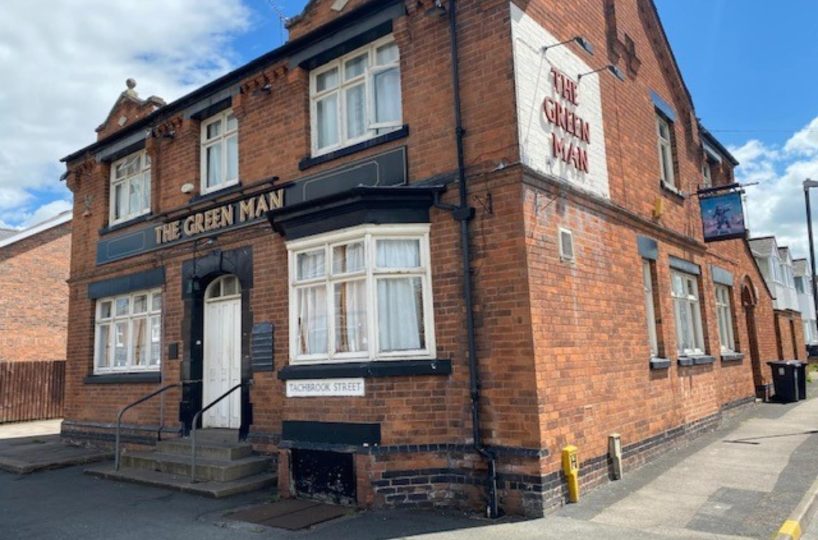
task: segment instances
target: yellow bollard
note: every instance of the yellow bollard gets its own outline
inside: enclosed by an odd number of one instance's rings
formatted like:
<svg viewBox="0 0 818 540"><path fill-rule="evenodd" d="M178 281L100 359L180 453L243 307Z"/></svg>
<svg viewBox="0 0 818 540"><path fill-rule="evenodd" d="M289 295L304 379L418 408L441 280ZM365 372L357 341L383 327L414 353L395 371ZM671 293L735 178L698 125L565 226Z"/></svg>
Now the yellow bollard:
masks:
<svg viewBox="0 0 818 540"><path fill-rule="evenodd" d="M577 452L577 446L569 445L562 449L562 467L568 483L569 501L575 503L579 501L579 468Z"/></svg>

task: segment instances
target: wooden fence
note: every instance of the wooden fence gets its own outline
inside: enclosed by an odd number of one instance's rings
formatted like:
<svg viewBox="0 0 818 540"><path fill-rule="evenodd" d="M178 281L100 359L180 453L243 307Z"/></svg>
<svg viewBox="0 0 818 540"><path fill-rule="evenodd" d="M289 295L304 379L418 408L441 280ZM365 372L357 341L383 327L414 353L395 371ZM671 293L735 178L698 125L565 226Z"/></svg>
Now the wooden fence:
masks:
<svg viewBox="0 0 818 540"><path fill-rule="evenodd" d="M0 362L0 423L58 418L63 416L65 372L65 360L51 361Z"/></svg>

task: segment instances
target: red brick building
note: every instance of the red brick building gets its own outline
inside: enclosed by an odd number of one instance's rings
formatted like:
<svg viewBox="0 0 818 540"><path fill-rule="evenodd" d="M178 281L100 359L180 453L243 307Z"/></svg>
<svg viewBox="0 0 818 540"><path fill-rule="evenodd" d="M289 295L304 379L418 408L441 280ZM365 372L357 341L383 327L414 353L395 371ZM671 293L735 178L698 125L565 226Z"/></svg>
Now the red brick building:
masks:
<svg viewBox="0 0 818 540"><path fill-rule="evenodd" d="M71 241L71 212L69 211L21 231L0 230L0 290L4 291L0 297L0 362L60 360L65 360L68 305L68 286L66 282L69 276Z"/></svg>
<svg viewBox="0 0 818 540"><path fill-rule="evenodd" d="M608 477L608 435L620 433L626 470L718 423L723 412L749 402L769 384L764 361L777 358L772 299L742 233L705 243L698 194L737 193L732 174L736 161L701 125L650 0L557 2L542 0L435 2L313 0L292 23L287 44L171 103L137 97L131 82L100 129L99 141L64 158L76 203L72 257L65 438L110 441L116 410L165 384L184 383L165 394L164 416L157 400L138 407L128 416L129 441L153 444L159 430L188 432L196 412L236 384L242 387L203 416L203 427L228 428L277 458L279 492L285 496L318 491L363 505L449 505L537 515L564 499L560 450L571 443L579 448L582 485L596 485Z"/></svg>

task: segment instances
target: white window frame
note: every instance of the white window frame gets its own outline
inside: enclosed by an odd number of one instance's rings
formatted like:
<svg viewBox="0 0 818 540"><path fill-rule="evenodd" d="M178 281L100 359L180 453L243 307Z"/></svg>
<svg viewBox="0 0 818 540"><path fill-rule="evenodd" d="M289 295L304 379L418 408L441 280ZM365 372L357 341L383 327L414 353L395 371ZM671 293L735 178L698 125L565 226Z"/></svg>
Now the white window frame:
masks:
<svg viewBox="0 0 818 540"><path fill-rule="evenodd" d="M799 294L806 294L806 288L805 286L806 276L794 276L793 281L794 286L796 290ZM800 291L799 288L799 282L800 284Z"/></svg>
<svg viewBox="0 0 818 540"><path fill-rule="evenodd" d="M238 119L236 118L236 127L228 130L228 119L233 113L232 109L227 109L205 119L200 123L200 193L205 194L215 192L239 183L239 171L240 153L238 137ZM207 187L208 164L207 159L207 148L221 143L221 173L222 182L213 186ZM228 166L228 139L236 137L236 176L232 178L227 178ZM220 134L212 139L207 139L207 128L217 122L221 124Z"/></svg>
<svg viewBox="0 0 818 540"><path fill-rule="evenodd" d="M376 65L376 52L379 47L395 42L394 36L388 35L353 51L310 72L310 98L311 142L312 156L316 157L359 143L400 128L403 124L402 105L402 78L399 82L398 88L401 107L401 116L398 120L378 123L374 121L375 113L374 76L381 72L396 68L400 77L400 49L394 62L382 65ZM365 87L365 110L364 133L358 137L348 138L346 130L346 107L345 90L363 83ZM337 143L320 148L318 146L318 125L317 102L333 94L337 94ZM347 61L364 54L368 53L368 62L364 73L348 81L344 79L344 66ZM317 76L337 68L338 84L334 88L318 92L317 87Z"/></svg>
<svg viewBox="0 0 818 540"><path fill-rule="evenodd" d="M669 187L673 190L680 189L676 182L674 166L673 144L672 140L673 128L673 123L658 112L656 112L656 121L657 143L660 171L660 180L664 185ZM663 125L667 130L668 136L666 139L662 134L662 129Z"/></svg>
<svg viewBox="0 0 818 540"><path fill-rule="evenodd" d="M725 285L715 284L715 300L718 332L719 332L720 348L722 354L735 352L736 348L733 326L733 319L731 297L731 288Z"/></svg>
<svg viewBox="0 0 818 540"><path fill-rule="evenodd" d="M702 319L701 306L697 276L671 269L671 294L673 301L674 319L677 341L677 351L680 356L700 356L705 355L705 347L702 326ZM689 312L688 322L688 330L695 343L693 348L681 349L681 325L680 309L683 304ZM673 279L677 276L682 279L685 286L685 294L678 295L673 285ZM692 283L693 294L689 293Z"/></svg>
<svg viewBox="0 0 818 540"><path fill-rule="evenodd" d="M775 283L783 284L783 271L782 264L777 257L772 257L768 260L770 260L772 279Z"/></svg>
<svg viewBox="0 0 818 540"><path fill-rule="evenodd" d="M430 226L426 224L391 225L365 225L288 242L289 292L290 362L294 364L311 364L340 363L354 361L379 361L436 358L436 351L429 241ZM366 267L359 277L366 280L367 316L367 350L359 352L334 352L335 342L335 316L333 286L339 281L348 281L349 274L335 278L327 271L323 277L309 280L297 281L297 254L323 248L325 252L325 269L332 264L332 247L358 241L364 242ZM406 351L380 352L378 324L378 304L376 279L388 276L416 276L421 278L424 339L426 345L424 349ZM299 286L322 284L326 284L327 341L327 354L299 355L298 307L297 290ZM416 269L376 269L376 240L387 240L391 239L417 239L420 243L420 267Z"/></svg>
<svg viewBox="0 0 818 540"><path fill-rule="evenodd" d="M95 374L136 372L157 372L161 370L162 358L163 317L164 296L161 288L156 289L135 291L131 293L97 299L95 309L94 354L93 361ZM144 366L134 365L134 322L142 319L146 320L146 342L142 344L147 350L147 362ZM125 345L127 357L125 365L121 366L114 366L115 355L116 323L126 323L128 333ZM153 342L152 329L152 321L157 317L159 322L159 357L156 364L151 364L151 346ZM102 352L99 348L101 333L107 325L109 349L107 361L105 366L100 366L100 356ZM139 296L147 296L147 308L145 312L134 313L134 299ZM128 300L127 314L116 315L116 308L117 300ZM103 307L108 302L110 309L110 317L103 317Z"/></svg>
<svg viewBox="0 0 818 540"><path fill-rule="evenodd" d="M151 187L152 179L150 158L145 149L128 155L113 162L110 168L109 221L109 225L114 225L126 222L151 212ZM147 207L132 211L130 207L130 184L136 181L144 182L143 189L147 189ZM138 170L133 174L116 179L116 170L119 165L134 157L138 157L139 163ZM118 218L115 214L116 204L116 188L120 184L125 190L125 200L128 205L128 211Z"/></svg>
<svg viewBox="0 0 818 540"><path fill-rule="evenodd" d="M702 170L703 178L703 187L708 188L713 187L712 177L711 164L706 158L703 162Z"/></svg>
<svg viewBox="0 0 818 540"><path fill-rule="evenodd" d="M651 265L651 261L647 259L642 259L643 290L646 312L646 319L648 335L648 342L650 349L651 357L657 357L659 353L657 326L655 312L655 298L653 286L653 279Z"/></svg>

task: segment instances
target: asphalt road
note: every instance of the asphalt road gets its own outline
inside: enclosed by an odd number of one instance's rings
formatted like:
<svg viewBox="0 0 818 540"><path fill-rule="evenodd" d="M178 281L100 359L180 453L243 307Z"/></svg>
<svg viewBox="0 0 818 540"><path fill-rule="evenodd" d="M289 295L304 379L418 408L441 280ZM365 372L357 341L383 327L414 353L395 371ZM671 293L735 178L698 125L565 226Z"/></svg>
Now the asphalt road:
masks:
<svg viewBox="0 0 818 540"><path fill-rule="evenodd" d="M394 511L352 512L349 516L302 531L292 532L230 521L229 511L273 499L273 493L259 493L218 500L94 478L83 474L83 466L39 472L22 476L0 472L0 540L104 539L109 540L311 539L322 540L352 538L358 540L408 538L432 540L601 538L607 540L636 540L656 538L769 538L808 489L818 473L818 398L795 405L760 404L729 420L721 429L699 438L683 449L672 451L637 471L626 471L625 478L584 494L580 504L567 506L540 520L505 519L497 522L457 513ZM816 538L816 524L807 529L811 538ZM818 395L815 384L809 394Z"/></svg>

